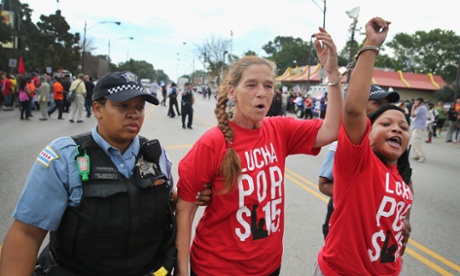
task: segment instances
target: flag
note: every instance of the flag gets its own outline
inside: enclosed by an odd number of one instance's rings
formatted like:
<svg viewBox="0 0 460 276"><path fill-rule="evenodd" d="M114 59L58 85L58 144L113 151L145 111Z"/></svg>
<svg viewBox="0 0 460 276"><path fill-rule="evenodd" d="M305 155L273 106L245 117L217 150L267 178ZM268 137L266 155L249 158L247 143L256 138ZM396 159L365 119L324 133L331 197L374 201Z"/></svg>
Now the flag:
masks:
<svg viewBox="0 0 460 276"><path fill-rule="evenodd" d="M17 70L17 72L23 75L27 72L26 71L23 60L22 55L20 55L19 62Z"/></svg>

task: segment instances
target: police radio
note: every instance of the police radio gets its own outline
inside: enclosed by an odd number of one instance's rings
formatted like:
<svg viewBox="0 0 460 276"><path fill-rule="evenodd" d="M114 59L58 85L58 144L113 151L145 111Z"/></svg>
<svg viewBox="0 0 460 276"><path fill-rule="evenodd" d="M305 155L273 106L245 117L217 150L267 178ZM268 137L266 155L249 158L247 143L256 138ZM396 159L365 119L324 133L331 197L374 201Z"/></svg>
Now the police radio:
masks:
<svg viewBox="0 0 460 276"><path fill-rule="evenodd" d="M159 166L159 159L161 155L162 151L159 141L156 139L145 142L141 144L142 155L138 162L139 171L141 179L140 183L138 185L142 187L146 187L154 185L160 185L166 182L168 179L162 172Z"/></svg>

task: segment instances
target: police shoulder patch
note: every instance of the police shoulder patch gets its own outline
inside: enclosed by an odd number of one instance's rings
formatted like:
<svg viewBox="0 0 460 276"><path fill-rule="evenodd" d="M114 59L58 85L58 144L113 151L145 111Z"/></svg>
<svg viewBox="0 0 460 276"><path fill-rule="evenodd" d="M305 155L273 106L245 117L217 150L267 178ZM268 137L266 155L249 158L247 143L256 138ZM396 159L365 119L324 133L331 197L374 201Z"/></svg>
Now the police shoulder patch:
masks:
<svg viewBox="0 0 460 276"><path fill-rule="evenodd" d="M36 160L41 164L48 168L53 160L55 160L59 158L59 156L50 146L46 146L38 156Z"/></svg>

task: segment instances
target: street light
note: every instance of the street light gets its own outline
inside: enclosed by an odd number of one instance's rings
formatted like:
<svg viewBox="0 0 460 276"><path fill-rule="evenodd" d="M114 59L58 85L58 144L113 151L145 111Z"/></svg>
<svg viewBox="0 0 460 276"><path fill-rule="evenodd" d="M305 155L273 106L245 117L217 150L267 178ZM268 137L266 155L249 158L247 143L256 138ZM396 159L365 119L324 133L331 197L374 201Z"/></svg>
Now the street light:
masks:
<svg viewBox="0 0 460 276"><path fill-rule="evenodd" d="M313 0L311 1L322 11L323 15L323 28L325 28L326 16L326 0L322 0L323 4L323 8L322 8Z"/></svg>
<svg viewBox="0 0 460 276"><path fill-rule="evenodd" d="M87 30L91 29L101 24L112 23L119 25L122 23L118 21L102 21L95 24L87 28L87 21L85 20L84 30L83 43L83 48L81 60L81 64L82 68L81 72L83 73L84 72L85 62L86 44L86 36Z"/></svg>
<svg viewBox="0 0 460 276"><path fill-rule="evenodd" d="M307 93L310 89L310 73L311 65L312 45L312 41L313 35L310 36L310 41L308 57L308 64L307 81Z"/></svg>
<svg viewBox="0 0 460 276"><path fill-rule="evenodd" d="M195 55L192 50L191 52L192 56L191 59L192 57L192 71L190 76L191 80L190 81L193 85L195 82ZM184 57L186 57L190 58L190 55L188 54L183 54ZM187 43L188 42L183 42L184 48Z"/></svg>
<svg viewBox="0 0 460 276"><path fill-rule="evenodd" d="M109 37L108 42L108 70L110 73L110 66L111 60L110 55L111 45L112 45L117 41L125 39L129 39L132 40L135 38L131 37L122 37L120 38L119 38L113 41L111 41Z"/></svg>
<svg viewBox="0 0 460 276"><path fill-rule="evenodd" d="M316 0L312 0L313 3L322 11L323 15L323 26L322 26L325 30L326 26L325 27L326 20L326 0L322 0L323 4L323 7L320 7L317 2L314 1ZM323 81L323 75L325 75L325 71L323 67L321 67L319 75L320 76L321 84ZM308 81L307 88L309 85L309 78ZM310 65L309 63L309 67L310 69Z"/></svg>

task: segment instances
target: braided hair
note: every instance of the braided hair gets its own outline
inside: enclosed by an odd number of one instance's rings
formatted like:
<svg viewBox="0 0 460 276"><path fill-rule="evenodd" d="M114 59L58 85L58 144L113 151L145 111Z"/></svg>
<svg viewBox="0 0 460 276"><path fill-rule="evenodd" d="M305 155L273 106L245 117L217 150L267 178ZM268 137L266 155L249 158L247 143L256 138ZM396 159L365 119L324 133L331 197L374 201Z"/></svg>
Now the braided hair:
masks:
<svg viewBox="0 0 460 276"><path fill-rule="evenodd" d="M222 131L226 141L227 150L223 158L220 168L220 172L224 178L224 189L221 191L223 194L232 191L236 188L238 179L241 174L241 163L238 154L233 148L234 132L230 125L231 116L229 113L229 105L228 90L230 85L234 87L238 86L245 71L250 65L266 65L272 70L274 79L276 72L276 65L267 59L255 56L246 56L234 62L224 73L223 81L220 85L215 109L215 113L218 123L217 127Z"/></svg>

